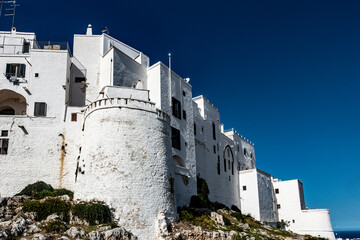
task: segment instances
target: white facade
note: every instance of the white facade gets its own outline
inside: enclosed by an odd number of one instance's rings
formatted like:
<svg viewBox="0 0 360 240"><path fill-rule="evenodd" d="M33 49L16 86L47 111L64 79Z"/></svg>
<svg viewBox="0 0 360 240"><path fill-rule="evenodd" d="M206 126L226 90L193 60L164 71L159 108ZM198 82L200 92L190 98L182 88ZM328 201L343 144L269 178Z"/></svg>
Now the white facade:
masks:
<svg viewBox="0 0 360 240"><path fill-rule="evenodd" d="M0 33L0 69L4 74L0 74L0 170L2 174L0 181L0 196L10 196L16 194L27 185L39 181L47 182L57 188L67 188L74 191L76 198L88 200L95 199L104 201L114 208L118 222L143 239L157 239L156 219L164 214L168 222L176 220L176 207L189 205L190 197L197 194L197 177L205 179L210 191L209 199L230 206L234 205L261 221L272 223L282 219L289 221L296 220L288 227L293 231L332 238L333 234L328 210L304 210L303 193L295 185L272 181L272 176L257 169L256 164L254 144L242 137L235 130L225 131L217 108L203 96L193 98L191 85L161 62L151 65L146 55L106 34L93 35L91 25L84 34L75 34L73 54L69 51L67 43L37 41L34 33L22 33L15 30ZM281 189L281 194L274 194L275 188Z"/></svg>

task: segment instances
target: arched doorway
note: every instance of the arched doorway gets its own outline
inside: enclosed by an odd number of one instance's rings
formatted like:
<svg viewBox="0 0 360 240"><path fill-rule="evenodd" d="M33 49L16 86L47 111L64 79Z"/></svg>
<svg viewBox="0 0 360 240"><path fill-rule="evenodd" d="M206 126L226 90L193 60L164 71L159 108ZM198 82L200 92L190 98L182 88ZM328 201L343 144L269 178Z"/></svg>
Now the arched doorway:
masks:
<svg viewBox="0 0 360 240"><path fill-rule="evenodd" d="M230 146L228 144L224 149L223 156L224 154L224 166L226 167L227 164L229 171L231 168L232 174L233 176L234 174L234 159L232 151Z"/></svg>
<svg viewBox="0 0 360 240"><path fill-rule="evenodd" d="M0 91L0 115L26 115L26 112L27 106L25 97L11 90L5 89L1 90Z"/></svg>

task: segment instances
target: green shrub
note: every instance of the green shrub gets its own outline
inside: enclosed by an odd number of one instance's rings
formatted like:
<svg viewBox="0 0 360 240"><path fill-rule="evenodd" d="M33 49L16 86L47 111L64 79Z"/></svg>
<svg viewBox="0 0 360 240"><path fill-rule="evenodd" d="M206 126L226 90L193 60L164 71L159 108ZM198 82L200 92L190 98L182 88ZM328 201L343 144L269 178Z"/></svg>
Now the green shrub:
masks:
<svg viewBox="0 0 360 240"><path fill-rule="evenodd" d="M242 235L236 234L238 235L233 235L232 238L232 240L244 240L247 238L245 237L240 236Z"/></svg>
<svg viewBox="0 0 360 240"><path fill-rule="evenodd" d="M231 210L233 210L233 211L241 213L241 211L237 206L233 205L231 206Z"/></svg>
<svg viewBox="0 0 360 240"><path fill-rule="evenodd" d="M60 216L62 215L63 219L65 222L69 222L69 218L70 204L57 198L49 198L44 201L45 202L41 202L38 200L33 200L29 201L29 200L25 201L23 205L23 211L26 212L36 212L37 214L36 221L47 219L47 215L48 216L55 213Z"/></svg>
<svg viewBox="0 0 360 240"><path fill-rule="evenodd" d="M196 195L193 195L190 200L190 207L197 208L209 208L209 204L208 202L203 200L203 199Z"/></svg>
<svg viewBox="0 0 360 240"><path fill-rule="evenodd" d="M105 223L110 223L112 219L111 214L111 212L108 206L101 202L93 202L87 203L83 202L77 204L72 207L72 213L73 215L78 217L83 220L85 220L91 225L93 225Z"/></svg>
<svg viewBox="0 0 360 240"><path fill-rule="evenodd" d="M41 181L31 184L27 186L19 193L16 195L26 195L32 197L36 199L42 199L46 197L54 197L58 196L67 195L71 198L73 198L73 192L69 190L65 189L53 189L53 187L52 186Z"/></svg>
<svg viewBox="0 0 360 240"><path fill-rule="evenodd" d="M245 219L241 212L234 212L230 214L233 218L234 217L239 221L243 221Z"/></svg>
<svg viewBox="0 0 360 240"><path fill-rule="evenodd" d="M209 191L208 186L205 180L199 177L197 177L197 195L201 200L205 202L209 202L209 197L208 199Z"/></svg>
<svg viewBox="0 0 360 240"><path fill-rule="evenodd" d="M50 192L54 191L53 187L49 184L44 183L46 182L39 181L33 184L28 185L19 193L15 195L25 195L33 197L38 193L44 190L50 191Z"/></svg>
<svg viewBox="0 0 360 240"><path fill-rule="evenodd" d="M229 210L229 208L225 205L221 203L217 202L213 202L215 203L211 203L211 210L215 211L220 209L224 209Z"/></svg>
<svg viewBox="0 0 360 240"><path fill-rule="evenodd" d="M56 221L51 221L46 223L45 225L41 227L43 229L47 231L45 232L51 232L58 233L63 232L67 230L67 225L63 222L59 220L54 220Z"/></svg>
<svg viewBox="0 0 360 240"><path fill-rule="evenodd" d="M179 217L180 221L183 221L188 222L194 225L199 226L205 229L215 229L216 227L215 223L211 219L208 213L201 212L199 211L195 211L191 209L187 208L180 208L178 209Z"/></svg>
<svg viewBox="0 0 360 240"><path fill-rule="evenodd" d="M281 229L285 229L286 225L287 226L286 222L285 222L282 220L281 222L277 222L276 227L276 228Z"/></svg>
<svg viewBox="0 0 360 240"><path fill-rule="evenodd" d="M228 217L223 216L223 220L225 225L228 226L232 225L231 221L227 218Z"/></svg>

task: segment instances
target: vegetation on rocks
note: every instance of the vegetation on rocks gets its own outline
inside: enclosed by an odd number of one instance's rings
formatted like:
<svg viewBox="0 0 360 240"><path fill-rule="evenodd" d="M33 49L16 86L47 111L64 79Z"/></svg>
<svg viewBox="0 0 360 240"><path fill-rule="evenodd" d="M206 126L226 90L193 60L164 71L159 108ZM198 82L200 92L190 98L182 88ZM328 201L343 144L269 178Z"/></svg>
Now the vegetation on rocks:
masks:
<svg viewBox="0 0 360 240"><path fill-rule="evenodd" d="M82 203L75 204L72 208L72 213L73 215L78 217L83 220L86 220L90 225L94 225L106 223L110 223L112 219L111 212L108 206L106 205L102 202L80 202Z"/></svg>
<svg viewBox="0 0 360 240"><path fill-rule="evenodd" d="M54 189L51 185L41 181L29 185L24 188L20 193L16 194L17 196L21 195L25 195L36 199L42 199L46 197L54 197L58 196L67 195L71 198L73 198L73 192L69 190L61 188L62 189Z"/></svg>
<svg viewBox="0 0 360 240"><path fill-rule="evenodd" d="M58 198L48 198L42 201L40 200L26 200L23 204L23 210L25 213L28 212L35 212L36 216L35 220L39 221L40 220L45 220L48 216L52 214L56 214L60 216L65 222L69 222L70 219L69 214L71 206L70 203L69 203Z"/></svg>

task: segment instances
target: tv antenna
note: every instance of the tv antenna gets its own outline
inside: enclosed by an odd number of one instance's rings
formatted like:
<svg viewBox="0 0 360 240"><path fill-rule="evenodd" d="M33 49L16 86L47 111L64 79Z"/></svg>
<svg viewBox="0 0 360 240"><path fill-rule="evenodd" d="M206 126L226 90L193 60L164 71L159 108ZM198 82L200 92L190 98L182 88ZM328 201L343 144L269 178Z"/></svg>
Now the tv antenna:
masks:
<svg viewBox="0 0 360 240"><path fill-rule="evenodd" d="M109 35L109 30L107 26L105 26L105 29L100 32L105 33Z"/></svg>
<svg viewBox="0 0 360 240"><path fill-rule="evenodd" d="M0 1L0 18L2 15L2 9L4 4L11 4L10 7L11 8L6 8L5 11L9 11L7 14L6 12L4 16L12 16L12 29L14 26L16 11L16 7L17 7L21 5L16 4L16 0L9 0L7 1Z"/></svg>

